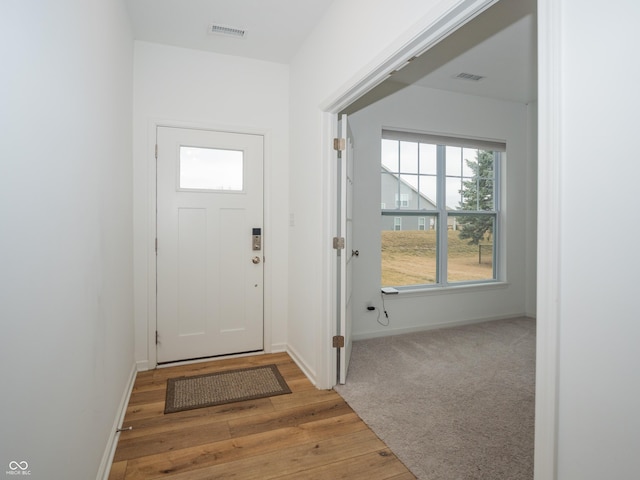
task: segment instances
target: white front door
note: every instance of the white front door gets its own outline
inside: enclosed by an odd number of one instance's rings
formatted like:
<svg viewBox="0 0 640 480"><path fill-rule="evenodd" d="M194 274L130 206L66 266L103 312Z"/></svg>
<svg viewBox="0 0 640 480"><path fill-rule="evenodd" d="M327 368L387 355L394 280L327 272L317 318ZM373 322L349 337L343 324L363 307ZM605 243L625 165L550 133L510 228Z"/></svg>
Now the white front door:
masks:
<svg viewBox="0 0 640 480"><path fill-rule="evenodd" d="M167 127L157 127L157 363L263 350L263 171L263 136Z"/></svg>

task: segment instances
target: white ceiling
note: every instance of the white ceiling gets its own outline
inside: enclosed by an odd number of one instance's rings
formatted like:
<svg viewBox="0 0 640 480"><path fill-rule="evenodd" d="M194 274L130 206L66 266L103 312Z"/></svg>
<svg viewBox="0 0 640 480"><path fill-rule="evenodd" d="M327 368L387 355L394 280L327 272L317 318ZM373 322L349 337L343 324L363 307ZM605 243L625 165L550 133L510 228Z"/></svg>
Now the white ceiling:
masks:
<svg viewBox="0 0 640 480"><path fill-rule="evenodd" d="M127 0L135 38L146 41L257 59L285 64L290 62L298 47L317 23L333 0ZM244 38L234 38L208 34L207 26L213 23L244 29L248 32Z"/></svg>
<svg viewBox="0 0 640 480"><path fill-rule="evenodd" d="M288 64L300 45L334 0L127 0L136 39L152 42ZM393 75L378 91L378 95L403 85L415 84L427 87L527 103L537 98L536 69L536 0L502 0L493 6ZM207 27L211 22L247 30L247 37L240 39L208 34ZM475 82L452 78L461 72L485 76L482 80Z"/></svg>

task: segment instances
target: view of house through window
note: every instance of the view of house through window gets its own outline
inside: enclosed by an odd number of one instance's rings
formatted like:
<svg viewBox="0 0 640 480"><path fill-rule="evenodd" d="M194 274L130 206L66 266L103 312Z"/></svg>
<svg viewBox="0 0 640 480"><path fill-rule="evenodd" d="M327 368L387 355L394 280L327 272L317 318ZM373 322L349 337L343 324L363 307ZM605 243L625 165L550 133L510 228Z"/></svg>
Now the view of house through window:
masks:
<svg viewBox="0 0 640 480"><path fill-rule="evenodd" d="M505 145L495 142L459 139L430 135L384 131L382 142L381 175L381 230L382 286L402 287L428 285L443 285L462 282L483 282L496 280L496 260L499 247L496 242L499 215L498 189L500 157Z"/></svg>

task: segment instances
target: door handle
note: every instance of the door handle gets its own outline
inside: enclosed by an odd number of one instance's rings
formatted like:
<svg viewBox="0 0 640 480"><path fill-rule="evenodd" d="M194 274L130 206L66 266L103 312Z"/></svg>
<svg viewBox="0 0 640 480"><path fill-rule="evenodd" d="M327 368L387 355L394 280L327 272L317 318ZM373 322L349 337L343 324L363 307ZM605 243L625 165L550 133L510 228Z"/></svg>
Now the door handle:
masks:
<svg viewBox="0 0 640 480"><path fill-rule="evenodd" d="M261 260L259 256L254 256L252 259L252 263L254 264L258 264L262 261Z"/></svg>

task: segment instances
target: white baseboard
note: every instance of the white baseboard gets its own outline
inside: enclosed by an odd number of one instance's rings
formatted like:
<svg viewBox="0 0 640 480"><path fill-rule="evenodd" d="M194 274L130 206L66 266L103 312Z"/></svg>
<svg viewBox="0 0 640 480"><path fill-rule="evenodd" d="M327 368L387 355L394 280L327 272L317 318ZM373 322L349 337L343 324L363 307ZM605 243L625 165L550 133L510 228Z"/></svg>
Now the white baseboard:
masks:
<svg viewBox="0 0 640 480"><path fill-rule="evenodd" d="M311 382L315 386L317 386L316 375L313 369L308 366L302 359L298 353L289 345L286 346L286 351L293 360Z"/></svg>
<svg viewBox="0 0 640 480"><path fill-rule="evenodd" d="M138 369L136 364L133 364L129 380L127 387L123 393L111 431L107 445L98 472L96 479L99 480L108 480L112 463L117 445L119 434L116 430L120 428L123 421L135 381Z"/></svg>
<svg viewBox="0 0 640 480"><path fill-rule="evenodd" d="M434 324L413 326L411 327L393 328L380 331L365 332L351 335L354 341L371 339L376 338L413 333L444 328L461 326L487 322L491 321L502 320L513 318L519 318L529 316L524 313L519 314L511 314L500 316L496 316L457 321L443 322Z"/></svg>
<svg viewBox="0 0 640 480"><path fill-rule="evenodd" d="M271 347L270 353L278 353L287 352L287 348L288 348L286 343L280 343L278 344L272 344Z"/></svg>
<svg viewBox="0 0 640 480"><path fill-rule="evenodd" d="M142 361L137 361L136 363L136 367L138 372L145 371L152 369L152 368L149 367L149 362L148 360L144 360Z"/></svg>

